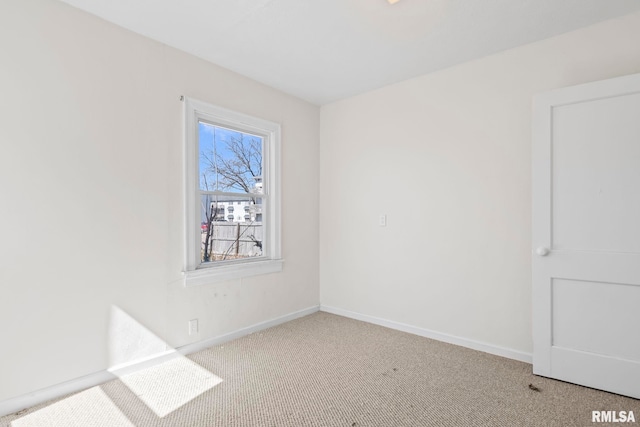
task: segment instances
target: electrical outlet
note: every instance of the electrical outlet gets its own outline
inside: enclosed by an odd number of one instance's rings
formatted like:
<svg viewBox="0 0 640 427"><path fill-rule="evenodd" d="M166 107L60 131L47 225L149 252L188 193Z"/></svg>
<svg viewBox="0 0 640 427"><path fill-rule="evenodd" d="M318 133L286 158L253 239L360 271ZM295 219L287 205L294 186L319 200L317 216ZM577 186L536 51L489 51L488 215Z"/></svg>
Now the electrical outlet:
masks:
<svg viewBox="0 0 640 427"><path fill-rule="evenodd" d="M381 214L379 217L379 226L381 227L385 227L387 224L387 218L386 214Z"/></svg>
<svg viewBox="0 0 640 427"><path fill-rule="evenodd" d="M198 319L193 319L188 322L188 327L189 335L193 335L198 333Z"/></svg>

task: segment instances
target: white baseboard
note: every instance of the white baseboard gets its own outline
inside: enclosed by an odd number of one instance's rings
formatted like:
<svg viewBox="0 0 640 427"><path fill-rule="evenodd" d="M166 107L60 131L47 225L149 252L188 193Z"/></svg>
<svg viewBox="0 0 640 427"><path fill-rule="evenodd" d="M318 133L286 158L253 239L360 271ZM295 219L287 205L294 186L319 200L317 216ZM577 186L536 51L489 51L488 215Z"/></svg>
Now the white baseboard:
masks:
<svg viewBox="0 0 640 427"><path fill-rule="evenodd" d="M378 325L424 337L492 354L532 364L532 354L477 341L451 335L409 325L380 318L325 305L320 305L320 311L321 311L346 317Z"/></svg>
<svg viewBox="0 0 640 427"><path fill-rule="evenodd" d="M189 354L251 334L313 313L319 311L320 306L314 306L263 322L223 335L165 351L156 355L128 363L112 367L106 370L91 374L6 400L0 402L0 416L11 414L47 401L61 397L68 394L78 392L99 385L123 375L144 369L183 355Z"/></svg>
<svg viewBox="0 0 640 427"><path fill-rule="evenodd" d="M320 310L320 306L314 306L295 312L267 321L256 324L233 332L220 336L204 340L177 348L178 352L184 355L192 353L242 337L287 322L316 312Z"/></svg>

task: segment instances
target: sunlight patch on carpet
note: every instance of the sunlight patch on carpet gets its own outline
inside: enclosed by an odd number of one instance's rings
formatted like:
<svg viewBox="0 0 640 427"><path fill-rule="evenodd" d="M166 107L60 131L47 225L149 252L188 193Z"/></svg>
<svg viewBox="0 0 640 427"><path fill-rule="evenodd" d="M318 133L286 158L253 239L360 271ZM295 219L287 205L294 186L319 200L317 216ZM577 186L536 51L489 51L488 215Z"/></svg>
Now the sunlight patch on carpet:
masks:
<svg viewBox="0 0 640 427"><path fill-rule="evenodd" d="M222 382L222 379L185 357L181 356L172 360L129 374L121 376L120 380L139 398L160 417L165 416Z"/></svg>
<svg viewBox="0 0 640 427"><path fill-rule="evenodd" d="M133 423L128 419L103 391L100 387L94 387L69 397L11 422L11 427L101 427L105 426L114 427L135 427Z"/></svg>
<svg viewBox="0 0 640 427"><path fill-rule="evenodd" d="M165 416L222 382L222 379L179 353L137 320L117 306L112 306L110 314L109 335L109 350L110 372L115 375L143 402L160 418Z"/></svg>

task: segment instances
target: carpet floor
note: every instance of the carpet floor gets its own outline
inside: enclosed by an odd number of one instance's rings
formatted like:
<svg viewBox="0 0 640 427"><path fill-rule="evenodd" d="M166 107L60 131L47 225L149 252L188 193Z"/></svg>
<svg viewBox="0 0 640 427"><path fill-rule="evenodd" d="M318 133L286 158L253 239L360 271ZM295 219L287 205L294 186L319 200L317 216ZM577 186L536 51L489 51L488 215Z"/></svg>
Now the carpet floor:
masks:
<svg viewBox="0 0 640 427"><path fill-rule="evenodd" d="M68 427L225 426L341 426L350 427L373 426L529 426L560 427L607 425L592 422L592 411L633 411L637 421L628 425L640 425L640 401L625 397L533 375L528 364L330 314L319 312L236 340L195 353L60 399L0 418L0 426L23 427Z"/></svg>

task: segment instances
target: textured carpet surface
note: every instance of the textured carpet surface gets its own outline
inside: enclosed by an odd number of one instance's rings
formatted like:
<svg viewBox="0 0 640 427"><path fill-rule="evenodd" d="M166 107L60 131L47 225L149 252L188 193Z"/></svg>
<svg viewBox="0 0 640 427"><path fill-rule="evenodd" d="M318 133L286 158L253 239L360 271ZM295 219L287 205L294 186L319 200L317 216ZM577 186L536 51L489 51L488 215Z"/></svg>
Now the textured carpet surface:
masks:
<svg viewBox="0 0 640 427"><path fill-rule="evenodd" d="M640 401L633 399L531 375L531 365L325 313L316 313L273 328L193 354L181 361L171 361L165 371L161 364L150 370L146 381L143 373L113 381L0 419L0 426L22 427L75 426L168 426L348 426L585 426L608 425L590 422L593 410L633 411L636 418L640 418ZM640 425L640 419L625 425Z"/></svg>

